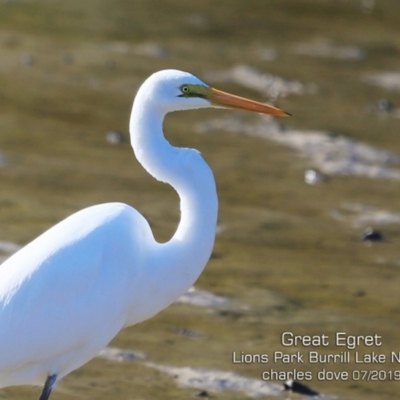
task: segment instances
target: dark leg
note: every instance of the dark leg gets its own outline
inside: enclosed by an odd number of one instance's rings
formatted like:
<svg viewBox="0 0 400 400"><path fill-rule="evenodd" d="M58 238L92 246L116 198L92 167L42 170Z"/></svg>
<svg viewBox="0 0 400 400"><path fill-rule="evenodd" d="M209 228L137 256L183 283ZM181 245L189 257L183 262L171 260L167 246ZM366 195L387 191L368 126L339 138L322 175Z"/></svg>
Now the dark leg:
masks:
<svg viewBox="0 0 400 400"><path fill-rule="evenodd" d="M44 387L40 396L39 400L48 400L52 389L57 379L57 375L49 375L46 380Z"/></svg>

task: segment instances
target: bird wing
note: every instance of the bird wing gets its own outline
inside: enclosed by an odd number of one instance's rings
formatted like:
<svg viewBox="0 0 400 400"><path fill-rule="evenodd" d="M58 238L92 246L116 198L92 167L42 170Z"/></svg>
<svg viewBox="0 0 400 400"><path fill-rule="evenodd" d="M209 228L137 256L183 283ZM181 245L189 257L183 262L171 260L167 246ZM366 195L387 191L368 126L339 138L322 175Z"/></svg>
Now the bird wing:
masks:
<svg viewBox="0 0 400 400"><path fill-rule="evenodd" d="M130 207L119 203L111 203L106 205L94 206L78 212L55 226L22 249L0 266L0 388L2 371L18 368L27 363L37 363L66 356L69 352L98 347L97 351L107 344L125 324L126 302L127 290L133 274L140 270L142 248L141 241L143 235L147 235L150 229L143 217Z"/></svg>

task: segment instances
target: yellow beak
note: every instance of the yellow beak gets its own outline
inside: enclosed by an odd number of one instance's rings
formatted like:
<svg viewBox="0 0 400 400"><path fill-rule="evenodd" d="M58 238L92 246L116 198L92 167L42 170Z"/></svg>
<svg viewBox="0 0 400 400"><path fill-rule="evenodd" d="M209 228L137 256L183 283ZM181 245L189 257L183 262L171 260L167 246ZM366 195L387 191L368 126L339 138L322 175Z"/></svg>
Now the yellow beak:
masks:
<svg viewBox="0 0 400 400"><path fill-rule="evenodd" d="M207 98L215 105L224 107L240 109L255 112L276 116L280 116L283 117L292 115L278 108L259 102L241 97L234 95L212 88L210 88Z"/></svg>

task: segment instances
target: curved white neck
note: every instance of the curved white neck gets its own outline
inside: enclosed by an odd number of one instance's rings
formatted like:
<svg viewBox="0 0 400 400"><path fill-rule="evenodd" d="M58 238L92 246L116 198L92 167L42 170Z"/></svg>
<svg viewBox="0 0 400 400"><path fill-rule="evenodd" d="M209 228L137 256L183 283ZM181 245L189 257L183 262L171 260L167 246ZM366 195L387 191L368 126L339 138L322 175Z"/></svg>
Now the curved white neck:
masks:
<svg viewBox="0 0 400 400"><path fill-rule="evenodd" d="M198 151L191 149L172 147L165 138L162 129L162 125L165 114L150 104L146 104L146 99L141 98L133 107L130 123L131 141L133 149L137 158L144 168L155 178L172 186L177 192L180 198L181 218L178 228L171 240L166 243L155 245L156 254L152 262L152 267L156 265L157 282L163 282L163 276L169 282L161 289L165 303L170 303L185 292L196 280L204 268L211 254L214 245L218 207L218 201L214 178L211 170Z"/></svg>

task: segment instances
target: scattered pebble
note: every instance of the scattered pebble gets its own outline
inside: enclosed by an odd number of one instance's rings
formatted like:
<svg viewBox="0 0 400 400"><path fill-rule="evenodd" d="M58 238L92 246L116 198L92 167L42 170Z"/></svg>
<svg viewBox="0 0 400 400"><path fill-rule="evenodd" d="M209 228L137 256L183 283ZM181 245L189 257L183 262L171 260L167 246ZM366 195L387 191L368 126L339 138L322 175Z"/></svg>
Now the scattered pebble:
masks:
<svg viewBox="0 0 400 400"><path fill-rule="evenodd" d="M178 328L174 330L174 333L180 335L188 337L198 339L203 338L206 336L196 331L185 328Z"/></svg>
<svg viewBox="0 0 400 400"><path fill-rule="evenodd" d="M109 131L106 135L106 139L108 143L113 144L120 144L126 142L126 139L124 133L121 132L116 130L111 130L113 131Z"/></svg>
<svg viewBox="0 0 400 400"><path fill-rule="evenodd" d="M385 98L383 98L374 103L367 107L366 111L368 112L372 112L378 114L382 116L387 116L389 115L395 118L399 118L400 120L400 109L395 106L391 101Z"/></svg>
<svg viewBox="0 0 400 400"><path fill-rule="evenodd" d="M257 56L263 61L272 62L270 61L275 61L277 58L277 53L276 49L272 48L260 48L258 49L257 50Z"/></svg>
<svg viewBox="0 0 400 400"><path fill-rule="evenodd" d="M218 235L222 234L228 230L229 228L225 225L220 225L218 224L216 228L216 234Z"/></svg>
<svg viewBox="0 0 400 400"><path fill-rule="evenodd" d="M142 360L146 358L145 354L141 352L131 350L121 349L114 347L106 347L98 353L97 357L100 358L112 361L131 361L140 359Z"/></svg>
<svg viewBox="0 0 400 400"><path fill-rule="evenodd" d="M157 59L161 59L166 57L168 54L167 50L159 45L155 43L142 43L144 44L139 44L134 47L134 53L138 55L145 56Z"/></svg>
<svg viewBox="0 0 400 400"><path fill-rule="evenodd" d="M208 29L212 26L211 25L209 18L205 14L201 13L194 13L186 15L185 19L185 23L193 28L201 30Z"/></svg>
<svg viewBox="0 0 400 400"><path fill-rule="evenodd" d="M372 111L379 112L390 113L394 111L395 107L393 103L387 99L383 98L385 99L381 99L375 103L370 106L370 110Z"/></svg>
<svg viewBox="0 0 400 400"><path fill-rule="evenodd" d="M196 397L208 398L211 397L209 393L207 391L203 390L195 394L195 398Z"/></svg>
<svg viewBox="0 0 400 400"><path fill-rule="evenodd" d="M360 0L360 2L361 10L365 13L370 13L374 10L375 6L375 0Z"/></svg>
<svg viewBox="0 0 400 400"><path fill-rule="evenodd" d="M129 42L121 41L118 41L110 43L108 41L106 45L101 46L111 53L122 54L133 54L139 56L145 56L158 59L165 58L168 54L167 50L156 43L152 42L148 42L133 44Z"/></svg>
<svg viewBox="0 0 400 400"><path fill-rule="evenodd" d="M314 169L309 169L305 171L304 177L305 183L306 183L310 185L315 185L324 182L325 179L323 175L318 171Z"/></svg>
<svg viewBox="0 0 400 400"><path fill-rule="evenodd" d="M23 247L19 245L12 242L4 241L0 241L0 252L6 253L8 254L12 254L16 252L22 248Z"/></svg>
<svg viewBox="0 0 400 400"><path fill-rule="evenodd" d="M206 291L197 289L192 287L182 296L175 302L189 304L197 306L206 307L223 307L228 306L231 304L230 300L224 297L216 295Z"/></svg>
<svg viewBox="0 0 400 400"><path fill-rule="evenodd" d="M316 57L337 59L344 60L360 60L364 58L364 51L357 46L349 45L341 46L327 40L319 40L309 43L303 43L296 46L295 51L298 54Z"/></svg>
<svg viewBox="0 0 400 400"><path fill-rule="evenodd" d="M382 72L378 73L371 73L366 75L362 78L364 82L377 86L378 86L391 91L400 91L400 72Z"/></svg>
<svg viewBox="0 0 400 400"><path fill-rule="evenodd" d="M113 60L107 60L105 63L105 65L106 69L110 71L114 71L116 68L116 62Z"/></svg>
<svg viewBox="0 0 400 400"><path fill-rule="evenodd" d="M355 292L354 295L356 297L365 297L366 293L366 291L364 290L359 290Z"/></svg>
<svg viewBox="0 0 400 400"><path fill-rule="evenodd" d="M350 222L353 226L357 228L365 226L369 224L378 224L382 225L395 224L400 224L400 213L395 213L384 210L378 210L372 207L361 204L345 203L338 208L331 211L330 216L339 221Z"/></svg>
<svg viewBox="0 0 400 400"><path fill-rule="evenodd" d="M289 380L284 383L284 386L285 390L291 391L291 392L309 396L319 396L319 393L311 389L307 386L294 380Z"/></svg>
<svg viewBox="0 0 400 400"><path fill-rule="evenodd" d="M33 66L35 64L35 60L33 56L30 54L26 54L22 56L21 56L20 60L20 64L23 66Z"/></svg>
<svg viewBox="0 0 400 400"><path fill-rule="evenodd" d="M62 63L66 65L72 65L74 63L74 59L72 54L70 53L64 53L62 56Z"/></svg>
<svg viewBox="0 0 400 400"><path fill-rule="evenodd" d="M381 232L370 227L369 226L364 232L361 237L361 240L364 241L375 242L379 242L383 241L383 235Z"/></svg>
<svg viewBox="0 0 400 400"><path fill-rule="evenodd" d="M5 167L9 166L9 163L5 156L2 154L0 154L0 169L1 167Z"/></svg>

